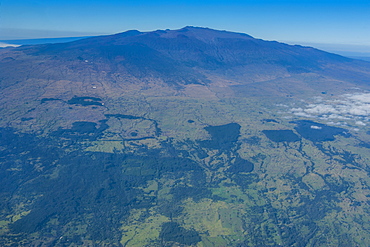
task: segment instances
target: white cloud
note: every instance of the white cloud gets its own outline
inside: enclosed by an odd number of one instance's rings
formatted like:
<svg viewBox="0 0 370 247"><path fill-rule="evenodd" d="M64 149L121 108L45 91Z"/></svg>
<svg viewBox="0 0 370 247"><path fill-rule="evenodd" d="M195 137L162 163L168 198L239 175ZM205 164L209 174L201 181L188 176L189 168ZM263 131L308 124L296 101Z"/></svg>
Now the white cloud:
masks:
<svg viewBox="0 0 370 247"><path fill-rule="evenodd" d="M326 114L336 114L340 112L335 108L336 107L329 105L325 105L321 104L319 105L314 105L316 106L309 105L312 107L307 109L304 111L311 114L319 115Z"/></svg>
<svg viewBox="0 0 370 247"><path fill-rule="evenodd" d="M354 95L350 95L348 98L354 101L365 103L370 103L370 94L356 94Z"/></svg>
<svg viewBox="0 0 370 247"><path fill-rule="evenodd" d="M356 121L355 124L357 125L366 126L366 124L364 122L360 121Z"/></svg>
<svg viewBox="0 0 370 247"><path fill-rule="evenodd" d="M336 99L326 100L322 98L315 98L313 103L308 104L304 107L300 107L292 108L290 112L297 116L312 118L319 118L325 120L354 120L356 125L361 126L365 126L366 122L370 120L370 93L358 93L354 94L347 94L340 96Z"/></svg>
<svg viewBox="0 0 370 247"><path fill-rule="evenodd" d="M21 45L9 44L0 42L0 48L11 47L18 47Z"/></svg>

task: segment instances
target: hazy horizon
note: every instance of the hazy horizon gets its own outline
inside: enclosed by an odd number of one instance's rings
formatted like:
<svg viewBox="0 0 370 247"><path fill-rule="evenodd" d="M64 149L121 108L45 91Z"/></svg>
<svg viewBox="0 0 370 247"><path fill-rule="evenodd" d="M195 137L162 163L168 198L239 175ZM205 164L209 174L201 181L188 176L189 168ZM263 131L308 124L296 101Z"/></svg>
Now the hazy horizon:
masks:
<svg viewBox="0 0 370 247"><path fill-rule="evenodd" d="M103 33L99 34L89 33L83 33L73 32L70 33L66 32L55 32L49 31L49 35L42 35L42 32L39 30L38 34L42 36L38 37L19 39L0 39L0 47L14 46L34 44L39 44L47 42L54 43L74 41L80 38L85 38L93 36L108 35L115 34L113 33L109 34ZM304 41L290 40L276 40L276 41L293 45L297 45L308 46L345 56L352 57L370 57L370 45L331 43L309 42ZM250 35L256 38L253 34L247 32L246 34ZM147 30L143 32L156 31L154 30ZM66 34L76 34L74 35L68 35ZM121 32L128 31L126 30ZM32 33L35 35L36 33Z"/></svg>
<svg viewBox="0 0 370 247"><path fill-rule="evenodd" d="M150 31L160 29L179 29L185 26L198 26L221 30L246 33L260 39L281 41L286 40L300 42L342 44L370 46L370 14L370 2L361 0L357 1L341 0L335 2L330 0L316 1L302 0L298 1L288 0L279 1L275 0L247 1L235 0L228 1L224 0L185 1L181 0L173 1L164 0L153 2L147 0L127 1L109 0L105 1L97 0L89 1L85 0L69 1L15 0L11 1L2 1L0 7L1 20L0 25L0 40L90 36L105 34L112 34L134 29L142 31Z"/></svg>

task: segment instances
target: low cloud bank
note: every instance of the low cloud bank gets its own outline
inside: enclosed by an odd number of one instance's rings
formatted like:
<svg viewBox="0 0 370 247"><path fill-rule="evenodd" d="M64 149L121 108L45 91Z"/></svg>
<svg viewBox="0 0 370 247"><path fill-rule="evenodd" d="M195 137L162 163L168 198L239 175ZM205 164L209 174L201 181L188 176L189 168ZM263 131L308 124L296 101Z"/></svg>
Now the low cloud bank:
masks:
<svg viewBox="0 0 370 247"><path fill-rule="evenodd" d="M299 116L313 118L318 118L326 120L354 120L356 125L361 126L365 126L370 119L370 93L359 93L357 94L346 94L341 96L337 99L333 100L329 100L317 99L317 103L311 103L304 107L292 108L291 111L294 115Z"/></svg>
<svg viewBox="0 0 370 247"><path fill-rule="evenodd" d="M9 44L0 42L0 48L11 47L17 47L21 45Z"/></svg>

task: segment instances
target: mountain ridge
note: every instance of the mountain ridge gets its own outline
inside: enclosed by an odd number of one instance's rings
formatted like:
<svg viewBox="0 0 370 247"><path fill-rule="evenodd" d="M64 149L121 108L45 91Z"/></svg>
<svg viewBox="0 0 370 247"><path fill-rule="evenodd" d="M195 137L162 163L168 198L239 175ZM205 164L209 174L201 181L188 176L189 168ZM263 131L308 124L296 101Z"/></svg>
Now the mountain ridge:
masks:
<svg viewBox="0 0 370 247"><path fill-rule="evenodd" d="M112 35L94 37L66 43L29 46L24 46L17 48L8 48L0 52L2 64L1 75L12 69L6 67L9 65L14 67L18 58L20 63L27 63L36 58L45 60L49 66L58 67L68 66L68 80L75 80L82 73L105 71L107 75L106 80L113 74L127 77L144 82L158 80L180 89L189 84L209 85L211 78L221 81L230 79L239 84L270 80L290 77L297 74L312 73L335 79L337 75L346 76L347 81L354 84L367 82L368 73L369 63L340 56L315 49L311 47L293 46L273 41L264 41L245 34L214 30L209 28L185 27L178 30L159 30L151 32L141 32L134 30ZM42 68L47 64L43 63L34 70L28 72L36 77L49 68ZM56 80L60 80L64 78L56 75L49 75ZM361 81L352 80L362 77ZM336 67L341 67L341 70L335 70ZM32 66L25 65L25 69ZM66 74L62 70L60 74Z"/></svg>

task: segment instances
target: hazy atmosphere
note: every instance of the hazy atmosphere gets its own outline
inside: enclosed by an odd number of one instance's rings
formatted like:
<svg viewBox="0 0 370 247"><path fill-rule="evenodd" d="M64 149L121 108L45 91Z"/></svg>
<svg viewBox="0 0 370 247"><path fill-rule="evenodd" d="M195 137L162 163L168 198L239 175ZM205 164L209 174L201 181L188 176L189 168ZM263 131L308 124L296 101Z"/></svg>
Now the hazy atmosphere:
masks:
<svg viewBox="0 0 370 247"><path fill-rule="evenodd" d="M181 1L154 1L140 0L136 1L98 0L57 1L25 0L2 0L0 6L0 40L28 39L36 38L86 36L117 33L128 30L136 29L142 31L150 31L160 29L178 29L189 25L209 28L247 33L257 38L294 43L302 43L309 44L314 43L318 48L323 44L332 44L351 45L351 47L336 46L336 50L348 50L359 52L370 52L370 2L361 0L355 1L344 0L334 1L330 0L318 1L301 0L297 1L289 0L282 1L268 0L255 1L251 0Z"/></svg>

